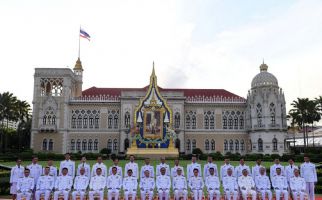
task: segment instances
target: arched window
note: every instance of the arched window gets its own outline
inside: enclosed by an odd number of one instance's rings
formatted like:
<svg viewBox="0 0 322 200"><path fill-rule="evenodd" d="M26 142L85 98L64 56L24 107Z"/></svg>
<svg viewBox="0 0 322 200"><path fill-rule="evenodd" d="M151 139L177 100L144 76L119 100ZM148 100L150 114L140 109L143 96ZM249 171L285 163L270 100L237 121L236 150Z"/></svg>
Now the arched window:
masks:
<svg viewBox="0 0 322 200"><path fill-rule="evenodd" d="M89 116L89 128L93 129L92 128L94 127L94 118L92 114Z"/></svg>
<svg viewBox="0 0 322 200"><path fill-rule="evenodd" d="M124 145L126 147L124 147L126 151L129 147L129 143L130 143L128 138L127 137L124 141Z"/></svg>
<svg viewBox="0 0 322 200"><path fill-rule="evenodd" d="M89 139L88 146L88 150L91 151L93 146L93 142L92 139Z"/></svg>
<svg viewBox="0 0 322 200"><path fill-rule="evenodd" d="M194 138L192 141L192 150L196 149L196 140Z"/></svg>
<svg viewBox="0 0 322 200"><path fill-rule="evenodd" d="M229 116L228 121L228 125L229 129L233 129L233 117L231 116Z"/></svg>
<svg viewBox="0 0 322 200"><path fill-rule="evenodd" d="M57 116L53 115L52 120L52 125L55 125L56 123L56 117Z"/></svg>
<svg viewBox="0 0 322 200"><path fill-rule="evenodd" d="M214 129L215 125L213 124L215 124L215 120L213 115L211 115L210 118L210 129Z"/></svg>
<svg viewBox="0 0 322 200"><path fill-rule="evenodd" d="M43 125L46 125L47 123L47 118L46 114L43 118Z"/></svg>
<svg viewBox="0 0 322 200"><path fill-rule="evenodd" d="M94 150L97 151L98 149L98 140L96 138L94 141Z"/></svg>
<svg viewBox="0 0 322 200"><path fill-rule="evenodd" d="M244 129L244 120L243 116L240 116L239 119L239 127L240 129Z"/></svg>
<svg viewBox="0 0 322 200"><path fill-rule="evenodd" d="M192 117L192 129L196 129L196 117L194 114Z"/></svg>
<svg viewBox="0 0 322 200"><path fill-rule="evenodd" d="M113 144L113 150L116 151L118 150L118 144L117 139L114 139Z"/></svg>
<svg viewBox="0 0 322 200"><path fill-rule="evenodd" d="M53 149L53 140L51 139L49 139L48 148L49 151L52 151Z"/></svg>
<svg viewBox="0 0 322 200"><path fill-rule="evenodd" d="M114 129L118 129L118 116L116 113L114 116Z"/></svg>
<svg viewBox="0 0 322 200"><path fill-rule="evenodd" d="M47 139L45 139L47 138L43 139L42 148L42 150L46 151L47 149Z"/></svg>
<svg viewBox="0 0 322 200"><path fill-rule="evenodd" d="M174 127L177 129L180 128L180 114L181 113L177 112L175 114L174 120L175 119Z"/></svg>
<svg viewBox="0 0 322 200"><path fill-rule="evenodd" d="M274 138L272 142L273 144L273 151L277 151L278 149L278 142L276 138Z"/></svg>
<svg viewBox="0 0 322 200"><path fill-rule="evenodd" d="M245 149L245 147L244 140L241 140L241 151L244 151Z"/></svg>
<svg viewBox="0 0 322 200"><path fill-rule="evenodd" d="M238 118L235 114L234 119L234 129L238 129Z"/></svg>
<svg viewBox="0 0 322 200"><path fill-rule="evenodd" d="M227 116L223 116L223 129L227 129Z"/></svg>
<svg viewBox="0 0 322 200"><path fill-rule="evenodd" d="M275 107L274 103L271 103L269 107L270 113L270 118L272 127L273 125L274 127L276 122L275 117Z"/></svg>
<svg viewBox="0 0 322 200"><path fill-rule="evenodd" d="M71 141L71 150L74 151L75 149L75 140L73 138Z"/></svg>
<svg viewBox="0 0 322 200"><path fill-rule="evenodd" d="M189 138L186 143L186 148L189 152L191 149L191 142Z"/></svg>
<svg viewBox="0 0 322 200"><path fill-rule="evenodd" d="M82 128L82 117L79 113L77 120L77 127L78 129Z"/></svg>
<svg viewBox="0 0 322 200"><path fill-rule="evenodd" d="M256 108L257 116L257 126L259 127L263 127L262 120L262 108L261 104L258 103Z"/></svg>
<svg viewBox="0 0 322 200"><path fill-rule="evenodd" d="M88 128L88 116L85 114L83 118L83 128Z"/></svg>
<svg viewBox="0 0 322 200"><path fill-rule="evenodd" d="M263 151L263 141L260 137L258 140L258 151Z"/></svg>
<svg viewBox="0 0 322 200"><path fill-rule="evenodd" d="M190 129L191 127L191 120L189 115L187 115L186 118L186 129Z"/></svg>
<svg viewBox="0 0 322 200"><path fill-rule="evenodd" d="M124 120L125 118L124 124L126 128L130 128L130 113L128 111L125 113Z"/></svg>
<svg viewBox="0 0 322 200"><path fill-rule="evenodd" d="M209 129L209 118L207 114L204 116L204 129Z"/></svg>
<svg viewBox="0 0 322 200"><path fill-rule="evenodd" d="M227 151L228 151L228 144L227 140L224 140L224 150Z"/></svg>
<svg viewBox="0 0 322 200"><path fill-rule="evenodd" d="M81 150L81 143L80 139L78 139L76 145L76 150L79 151Z"/></svg>
<svg viewBox="0 0 322 200"><path fill-rule="evenodd" d="M87 141L85 138L82 142L82 151L86 151L87 149Z"/></svg>
<svg viewBox="0 0 322 200"><path fill-rule="evenodd" d="M109 139L108 138L107 149L112 150L112 141L113 140Z"/></svg>
<svg viewBox="0 0 322 200"><path fill-rule="evenodd" d="M205 150L207 150L208 152L209 148L209 140L207 138L205 141Z"/></svg>
<svg viewBox="0 0 322 200"><path fill-rule="evenodd" d="M71 128L76 128L76 115L73 115L72 118Z"/></svg>
<svg viewBox="0 0 322 200"><path fill-rule="evenodd" d="M211 143L211 150L215 150L215 142L212 138Z"/></svg>
<svg viewBox="0 0 322 200"><path fill-rule="evenodd" d="M99 127L99 115L96 115L95 118L95 128L98 129Z"/></svg>
<svg viewBox="0 0 322 200"><path fill-rule="evenodd" d="M113 121L113 117L111 113L108 117L108 129L112 129L113 125L112 127Z"/></svg>
<svg viewBox="0 0 322 200"><path fill-rule="evenodd" d="M51 123L51 118L53 118L49 115L47 118L47 124L50 125Z"/></svg>
<svg viewBox="0 0 322 200"><path fill-rule="evenodd" d="M235 150L238 151L239 151L239 141L237 140L235 140Z"/></svg>
<svg viewBox="0 0 322 200"><path fill-rule="evenodd" d="M233 140L230 140L229 143L229 150L232 151L234 150L234 144Z"/></svg>

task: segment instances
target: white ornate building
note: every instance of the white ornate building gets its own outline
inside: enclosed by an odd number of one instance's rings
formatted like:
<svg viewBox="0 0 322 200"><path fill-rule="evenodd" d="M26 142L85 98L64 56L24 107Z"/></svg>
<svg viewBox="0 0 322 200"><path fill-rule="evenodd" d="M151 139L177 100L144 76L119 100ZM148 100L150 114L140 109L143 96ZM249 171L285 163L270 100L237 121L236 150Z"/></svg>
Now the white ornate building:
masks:
<svg viewBox="0 0 322 200"><path fill-rule="evenodd" d="M286 113L284 95L275 76L267 72L268 66L263 63L260 67L260 73L255 76L251 84L251 89L245 99L223 89L178 89L158 87L160 93L170 107L173 121L172 125L178 135L175 144L181 153L191 153L194 148L200 148L203 152L208 153L219 151L223 153L229 152L242 154L251 153L261 153L268 154L277 153L282 154L287 151L286 142ZM70 152L97 152L106 147L114 153L125 152L132 142L130 131L135 119L134 112L140 101L146 94L149 87L135 88L100 88L92 87L82 91L82 82L83 68L79 58L73 70L66 68L35 68L34 81L33 116L31 147L36 151L50 151L59 153Z"/></svg>

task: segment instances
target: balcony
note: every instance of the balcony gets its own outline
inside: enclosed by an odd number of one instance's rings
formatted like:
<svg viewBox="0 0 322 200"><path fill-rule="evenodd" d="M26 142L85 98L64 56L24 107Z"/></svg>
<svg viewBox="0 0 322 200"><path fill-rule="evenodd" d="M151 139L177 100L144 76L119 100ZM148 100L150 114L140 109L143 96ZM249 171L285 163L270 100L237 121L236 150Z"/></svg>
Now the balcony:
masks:
<svg viewBox="0 0 322 200"><path fill-rule="evenodd" d="M57 125L55 124L51 124L49 125L40 125L39 130L39 132L48 133L53 133L57 131Z"/></svg>

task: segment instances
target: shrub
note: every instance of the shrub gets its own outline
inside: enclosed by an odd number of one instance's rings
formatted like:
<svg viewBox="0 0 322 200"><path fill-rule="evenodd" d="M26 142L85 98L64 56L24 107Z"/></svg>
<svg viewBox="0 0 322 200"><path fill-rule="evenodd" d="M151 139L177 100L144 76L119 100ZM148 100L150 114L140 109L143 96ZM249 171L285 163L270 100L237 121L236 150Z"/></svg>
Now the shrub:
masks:
<svg viewBox="0 0 322 200"><path fill-rule="evenodd" d="M203 153L201 149L199 148L195 148L194 150L193 148L192 154L202 155Z"/></svg>

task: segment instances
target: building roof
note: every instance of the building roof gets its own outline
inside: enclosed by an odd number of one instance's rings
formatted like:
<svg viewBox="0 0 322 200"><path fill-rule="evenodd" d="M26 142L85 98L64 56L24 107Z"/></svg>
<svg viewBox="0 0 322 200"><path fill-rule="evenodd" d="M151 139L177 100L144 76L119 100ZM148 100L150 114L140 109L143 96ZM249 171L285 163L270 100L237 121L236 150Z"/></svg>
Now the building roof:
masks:
<svg viewBox="0 0 322 200"><path fill-rule="evenodd" d="M264 63L260 65L260 73L256 75L253 79L251 84L251 88L253 89L257 87L267 86L271 86L278 87L278 81L276 77L272 74L268 72L267 73L268 66Z"/></svg>

